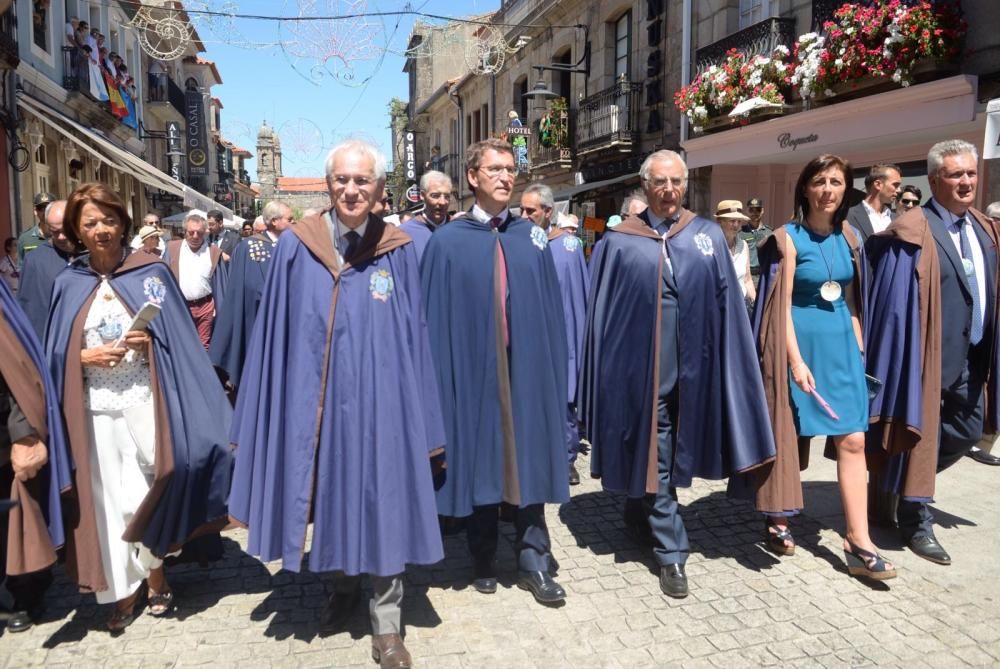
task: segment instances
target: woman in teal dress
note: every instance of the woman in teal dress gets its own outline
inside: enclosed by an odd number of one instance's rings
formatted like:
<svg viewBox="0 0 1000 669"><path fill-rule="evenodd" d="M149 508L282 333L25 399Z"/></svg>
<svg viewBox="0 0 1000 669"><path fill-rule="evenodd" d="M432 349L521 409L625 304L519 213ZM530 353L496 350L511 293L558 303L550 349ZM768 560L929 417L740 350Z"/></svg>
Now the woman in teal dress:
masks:
<svg viewBox="0 0 1000 669"><path fill-rule="evenodd" d="M896 576L892 565L879 556L869 534L867 515L867 470L864 435L868 425L868 399L863 360L863 343L859 311L861 299L860 246L853 229L845 223L848 204L845 197L852 170L846 160L837 156L823 154L804 167L796 185L796 219L777 231L770 247L763 247L771 278L757 330L764 377L777 448L776 462L759 483L756 506L767 515L764 544L775 553L790 556L796 547L787 521L803 507L799 471L800 459L808 461L798 445L819 434L830 438L836 450L838 480L845 515L846 535L843 545L850 574L882 580Z"/></svg>

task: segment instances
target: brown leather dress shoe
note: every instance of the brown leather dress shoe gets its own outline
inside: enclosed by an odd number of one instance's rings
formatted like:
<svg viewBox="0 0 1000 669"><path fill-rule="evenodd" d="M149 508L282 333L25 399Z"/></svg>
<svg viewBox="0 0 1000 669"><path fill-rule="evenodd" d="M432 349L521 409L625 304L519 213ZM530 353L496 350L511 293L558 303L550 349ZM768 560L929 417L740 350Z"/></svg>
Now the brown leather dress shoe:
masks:
<svg viewBox="0 0 1000 669"><path fill-rule="evenodd" d="M411 656L405 647L401 636L397 633L372 635L372 658L383 669L410 669L412 665Z"/></svg>

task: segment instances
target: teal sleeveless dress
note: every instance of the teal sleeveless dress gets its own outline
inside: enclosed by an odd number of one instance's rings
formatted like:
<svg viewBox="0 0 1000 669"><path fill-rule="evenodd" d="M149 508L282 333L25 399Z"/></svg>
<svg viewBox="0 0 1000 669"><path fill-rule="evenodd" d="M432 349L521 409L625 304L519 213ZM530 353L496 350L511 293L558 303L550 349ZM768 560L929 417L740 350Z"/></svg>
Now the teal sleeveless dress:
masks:
<svg viewBox="0 0 1000 669"><path fill-rule="evenodd" d="M789 375L790 394L797 431L800 436L839 435L866 431L868 424L868 398L862 357L853 328L849 309L844 297L853 289L854 270L849 246L839 228L825 238L812 232L805 226L792 221L785 227L796 249L797 259L792 297L791 316L799 348L804 361L814 375L816 392L827 402L840 419L833 420L813 396L802 392ZM841 296L831 303L821 297L820 288L831 278L842 286Z"/></svg>

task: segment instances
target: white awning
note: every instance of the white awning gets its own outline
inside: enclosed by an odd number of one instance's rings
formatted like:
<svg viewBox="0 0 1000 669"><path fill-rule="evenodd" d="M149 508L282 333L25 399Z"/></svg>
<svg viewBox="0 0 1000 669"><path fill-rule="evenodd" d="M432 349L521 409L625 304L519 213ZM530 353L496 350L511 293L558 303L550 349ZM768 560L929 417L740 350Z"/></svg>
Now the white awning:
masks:
<svg viewBox="0 0 1000 669"><path fill-rule="evenodd" d="M20 106L57 131L82 149L119 170L130 174L143 183L179 196L185 196L185 187L179 182L138 157L116 146L106 138L83 126L61 113L19 91L17 101Z"/></svg>
<svg viewBox="0 0 1000 669"><path fill-rule="evenodd" d="M183 186L184 206L196 209L207 211L218 210L222 212L224 219L232 219L233 211L205 195L187 186Z"/></svg>

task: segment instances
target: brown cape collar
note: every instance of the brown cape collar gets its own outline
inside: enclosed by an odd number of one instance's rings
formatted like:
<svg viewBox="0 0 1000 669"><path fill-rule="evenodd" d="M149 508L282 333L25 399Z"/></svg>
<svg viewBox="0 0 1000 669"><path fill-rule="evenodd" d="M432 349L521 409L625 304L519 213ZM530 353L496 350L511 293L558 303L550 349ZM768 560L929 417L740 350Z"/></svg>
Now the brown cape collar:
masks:
<svg viewBox="0 0 1000 669"><path fill-rule="evenodd" d="M358 265L375 257L383 255L412 241L409 235L392 225L387 224L378 216L369 215L366 230L358 247L350 258L345 258L342 266L333 245L326 219L327 214L331 214L332 209L327 209L317 215L308 217L289 228L315 256L324 264L334 277L338 277L343 270Z"/></svg>
<svg viewBox="0 0 1000 669"><path fill-rule="evenodd" d="M641 214L636 216L630 216L612 230L614 231L659 240L660 236L655 230L651 228L646 217ZM667 234L668 239L677 235L696 218L696 214L684 208L679 208L677 222L671 226Z"/></svg>

